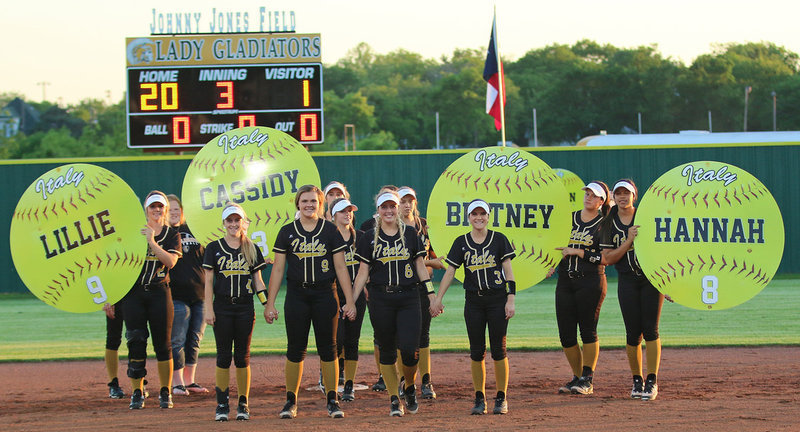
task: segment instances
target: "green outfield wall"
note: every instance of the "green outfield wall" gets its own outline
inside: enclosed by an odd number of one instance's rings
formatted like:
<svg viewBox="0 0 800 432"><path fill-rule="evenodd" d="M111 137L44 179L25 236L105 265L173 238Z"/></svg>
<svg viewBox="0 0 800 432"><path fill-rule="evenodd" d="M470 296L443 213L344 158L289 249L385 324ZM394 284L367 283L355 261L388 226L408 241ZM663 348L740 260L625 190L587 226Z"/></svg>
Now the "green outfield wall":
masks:
<svg viewBox="0 0 800 432"><path fill-rule="evenodd" d="M673 146L627 147L593 147L523 148L555 168L564 168L577 174L585 181L602 180L611 185L621 177L633 178L642 193L663 173L680 164L692 161L712 160L730 163L746 170L762 181L774 196L781 210L786 230L786 246L778 273L800 273L800 251L795 247L800 239L800 227L791 222L800 220L800 200L795 195L800 189L797 173L800 169L800 145L792 144L723 146L719 145L680 147ZM92 163L110 170L124 179L141 198L153 188L180 195L184 175L192 156L154 156L131 158L97 158L0 161L0 182L3 200L0 204L0 246L0 292L22 292L26 291L15 270L10 254L9 233L12 214L21 194L37 177L55 167L69 163ZM379 187L384 184L407 185L416 189L421 210L424 216L428 196L438 177L449 164L470 149L435 151L348 152L312 153L320 172L322 186L333 180L341 181L348 187L353 202L361 207L355 218L358 224L372 214L373 198Z"/></svg>

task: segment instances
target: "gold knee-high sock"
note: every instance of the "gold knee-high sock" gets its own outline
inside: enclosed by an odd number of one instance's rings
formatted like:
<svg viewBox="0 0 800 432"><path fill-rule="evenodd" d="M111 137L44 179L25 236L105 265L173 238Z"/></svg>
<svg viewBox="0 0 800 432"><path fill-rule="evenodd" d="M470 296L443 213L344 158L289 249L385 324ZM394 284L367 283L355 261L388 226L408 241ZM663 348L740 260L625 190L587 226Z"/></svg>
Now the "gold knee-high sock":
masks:
<svg viewBox="0 0 800 432"><path fill-rule="evenodd" d="M405 380L405 387L410 387L408 386L414 385L417 375L418 367L417 365L412 366L408 366L403 364L402 366L403 376Z"/></svg>
<svg viewBox="0 0 800 432"><path fill-rule="evenodd" d="M396 374L398 377L398 382L401 376L402 377L403 377L402 366L402 356L401 352L398 348L397 351L397 355L395 364L395 368Z"/></svg>
<svg viewBox="0 0 800 432"><path fill-rule="evenodd" d="M160 386L165 387L171 389L172 385L173 367L173 361L174 360L170 359L165 361L158 361L158 366L157 364Z"/></svg>
<svg viewBox="0 0 800 432"><path fill-rule="evenodd" d="M660 338L652 341L645 341L646 347L647 366L648 374L657 374L660 366L661 352L661 345Z"/></svg>
<svg viewBox="0 0 800 432"><path fill-rule="evenodd" d="M301 379L303 371L303 361L297 363L287 360L285 364L285 369L286 391L291 392L297 397L298 396Z"/></svg>
<svg viewBox="0 0 800 432"><path fill-rule="evenodd" d="M229 388L230 374L230 368L224 368L216 367L215 372L215 386L221 390L225 391Z"/></svg>
<svg viewBox="0 0 800 432"><path fill-rule="evenodd" d="M630 369L633 376L642 376L642 357L641 344L634 346L626 345L626 351L627 357L629 364Z"/></svg>
<svg viewBox="0 0 800 432"><path fill-rule="evenodd" d="M485 365L484 361L477 361L471 360L471 371L473 386L475 392L480 392L485 395Z"/></svg>
<svg viewBox="0 0 800 432"><path fill-rule="evenodd" d="M131 385L132 391L138 389L143 391L144 389L143 382L143 378L131 378L130 381L131 381Z"/></svg>
<svg viewBox="0 0 800 432"><path fill-rule="evenodd" d="M575 376L581 376L583 361L583 355L579 345L576 345L569 347L563 349L564 352L569 364L572 371Z"/></svg>
<svg viewBox="0 0 800 432"><path fill-rule="evenodd" d="M374 353L375 363L379 374L382 374L381 370L380 357L380 353L378 345L374 345Z"/></svg>
<svg viewBox="0 0 800 432"><path fill-rule="evenodd" d="M430 347L425 348L420 348L419 355L419 360L418 367L420 375L424 377L427 373L428 376L431 372L431 360L430 353L431 355Z"/></svg>
<svg viewBox="0 0 800 432"><path fill-rule="evenodd" d="M357 372L358 362L357 360L345 360L344 365L344 371L345 381L353 381Z"/></svg>
<svg viewBox="0 0 800 432"><path fill-rule="evenodd" d="M396 373L396 368L395 364L386 365L382 364L380 366L381 375L382 373L384 380L388 392L390 396L398 396L398 379Z"/></svg>
<svg viewBox="0 0 800 432"><path fill-rule="evenodd" d="M494 370L495 374L497 391L507 392L509 377L509 363L507 357L502 360L496 361L494 363Z"/></svg>
<svg viewBox="0 0 800 432"><path fill-rule="evenodd" d="M118 371L119 359L117 350L112 350L106 349L104 355L107 373L110 381L118 377Z"/></svg>
<svg viewBox="0 0 800 432"><path fill-rule="evenodd" d="M338 385L339 368L338 359L334 359L336 360L328 362L320 361L323 378L323 384L325 388L326 392L337 391Z"/></svg>
<svg viewBox="0 0 800 432"><path fill-rule="evenodd" d="M593 343L585 343L583 346L583 366L589 366L593 371L595 370L599 354L599 342L595 342Z"/></svg>
<svg viewBox="0 0 800 432"><path fill-rule="evenodd" d="M249 401L249 395L251 379L251 370L250 366L243 368L236 368L236 379L238 392L238 396L245 396Z"/></svg>

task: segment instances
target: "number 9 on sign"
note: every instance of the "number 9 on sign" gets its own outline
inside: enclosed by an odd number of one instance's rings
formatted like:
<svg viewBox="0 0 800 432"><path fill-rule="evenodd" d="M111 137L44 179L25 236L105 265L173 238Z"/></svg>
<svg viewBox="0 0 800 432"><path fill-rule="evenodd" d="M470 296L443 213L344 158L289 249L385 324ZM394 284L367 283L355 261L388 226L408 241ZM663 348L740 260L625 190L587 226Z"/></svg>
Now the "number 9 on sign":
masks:
<svg viewBox="0 0 800 432"><path fill-rule="evenodd" d="M93 294L98 294L101 296L94 296L93 300L95 304L103 304L108 298L106 293L98 276L93 276L88 278L86 282L88 291Z"/></svg>
<svg viewBox="0 0 800 432"><path fill-rule="evenodd" d="M708 275L703 277L701 284L702 284L702 290L701 299L704 304L711 305L718 303L718 278L713 275Z"/></svg>

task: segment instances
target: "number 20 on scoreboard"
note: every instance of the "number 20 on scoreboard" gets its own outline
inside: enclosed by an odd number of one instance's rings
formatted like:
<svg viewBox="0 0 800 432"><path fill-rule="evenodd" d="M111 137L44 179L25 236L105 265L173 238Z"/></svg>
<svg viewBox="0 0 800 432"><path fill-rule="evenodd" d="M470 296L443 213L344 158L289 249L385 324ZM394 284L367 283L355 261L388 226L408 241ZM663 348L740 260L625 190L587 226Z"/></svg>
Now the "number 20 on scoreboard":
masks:
<svg viewBox="0 0 800 432"><path fill-rule="evenodd" d="M216 136L235 128L249 126L265 126L284 131L302 143L321 143L323 139L322 70L321 63L306 64L232 65L128 68L127 116L128 120L128 146L132 148L150 148L200 147Z"/></svg>

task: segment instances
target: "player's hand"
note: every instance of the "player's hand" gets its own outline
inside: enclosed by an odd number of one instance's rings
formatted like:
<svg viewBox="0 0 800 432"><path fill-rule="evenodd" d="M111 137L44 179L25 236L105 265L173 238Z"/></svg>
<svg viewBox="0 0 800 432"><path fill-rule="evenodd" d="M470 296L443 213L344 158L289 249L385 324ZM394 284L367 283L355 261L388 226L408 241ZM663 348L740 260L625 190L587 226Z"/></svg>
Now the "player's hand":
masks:
<svg viewBox="0 0 800 432"><path fill-rule="evenodd" d="M351 303L347 303L342 307L342 311L343 315L347 317L350 321L354 321L356 317L357 313L356 307L355 307L354 303L350 302Z"/></svg>
<svg viewBox="0 0 800 432"><path fill-rule="evenodd" d="M556 271L556 269L558 268L554 267L550 269L549 269L547 274L546 277L547 278L551 277Z"/></svg>
<svg viewBox="0 0 800 432"><path fill-rule="evenodd" d="M115 306L108 303L105 303L102 309L105 313L108 318L113 319L115 318Z"/></svg>
<svg viewBox="0 0 800 432"><path fill-rule="evenodd" d="M274 260L270 257L266 257L265 262L266 264L270 265L274 263Z"/></svg>
<svg viewBox="0 0 800 432"><path fill-rule="evenodd" d="M515 314L515 296L508 295L510 296L507 297L507 301L505 305L505 316L506 320L508 320L512 318Z"/></svg>
<svg viewBox="0 0 800 432"><path fill-rule="evenodd" d="M442 300L437 299L430 303L429 310L432 317L436 317L441 314L443 313L444 307L441 301Z"/></svg>
<svg viewBox="0 0 800 432"><path fill-rule="evenodd" d="M148 242L149 243L154 240L154 232L152 228L151 228L147 225L145 225L140 231L141 234L146 237L146 238Z"/></svg>
<svg viewBox="0 0 800 432"><path fill-rule="evenodd" d="M669 301L670 303L674 303L674 301L670 296L665 294L665 300Z"/></svg>
<svg viewBox="0 0 800 432"><path fill-rule="evenodd" d="M273 307L275 306L269 306L264 308L264 316L268 324L271 324L278 319L279 315L278 311Z"/></svg>
<svg viewBox="0 0 800 432"><path fill-rule="evenodd" d="M634 240L638 234L638 229L641 225L634 225L628 228L628 230L627 235L629 239Z"/></svg>
<svg viewBox="0 0 800 432"><path fill-rule="evenodd" d="M204 311L204 319L207 325L209 325L213 327L215 323L215 314L213 310L214 309L210 309L206 308Z"/></svg>

